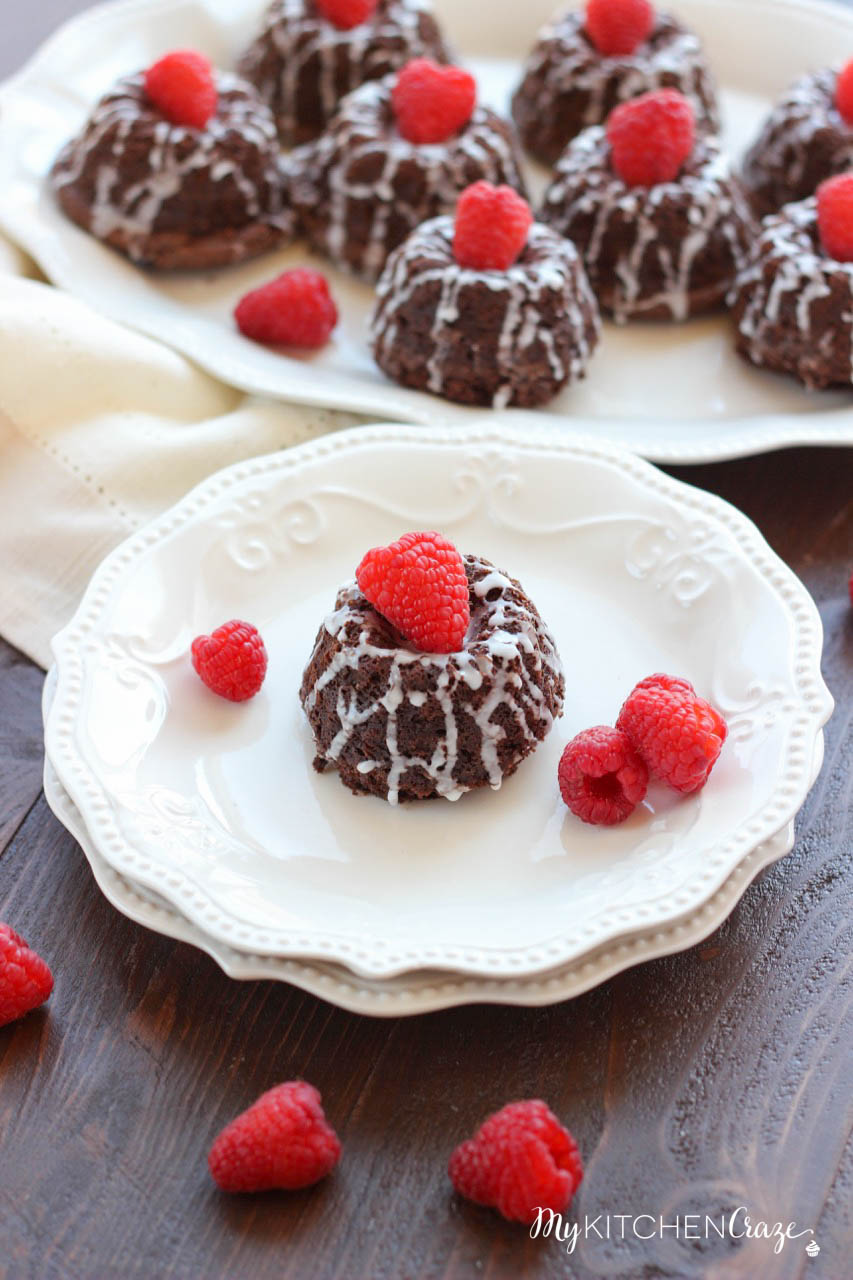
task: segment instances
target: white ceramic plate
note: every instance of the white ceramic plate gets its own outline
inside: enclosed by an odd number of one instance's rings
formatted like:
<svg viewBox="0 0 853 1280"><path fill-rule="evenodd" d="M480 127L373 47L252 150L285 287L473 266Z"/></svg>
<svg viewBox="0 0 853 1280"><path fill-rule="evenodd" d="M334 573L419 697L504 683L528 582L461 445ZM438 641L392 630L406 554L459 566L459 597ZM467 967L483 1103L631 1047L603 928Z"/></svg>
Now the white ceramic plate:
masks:
<svg viewBox="0 0 853 1280"><path fill-rule="evenodd" d="M421 967L505 977L553 969L629 933L665 927L708 901L748 854L790 822L808 790L817 736L833 705L820 675L821 621L808 594L745 518L716 498L668 479L635 458L543 428L519 434L485 423L471 428L364 427L224 471L113 553L96 574L74 620L54 641L59 687L46 729L49 755L101 855L117 870L163 895L205 933L243 951L331 960L377 978ZM364 549L413 527L435 527L521 578L553 629L567 670L567 713L545 744L500 791L400 809L346 792L334 773L316 776L309 767L314 747L295 694L318 624ZM720 707L732 727L725 753L703 793L684 800L659 791L620 829L592 829L567 816L556 791L556 764L564 742L586 724L613 721L624 694L639 677L659 668L685 675ZM186 661L190 638L232 616L248 616L262 628L272 657L264 691L239 708L210 696Z"/></svg>
<svg viewBox="0 0 853 1280"><path fill-rule="evenodd" d="M333 344L317 357L301 360L272 353L240 337L229 318L236 300L251 286L308 257L302 244L248 265L216 274L167 278L143 273L68 222L55 207L44 178L60 146L82 122L93 102L121 73L143 66L172 46L197 45L223 65L231 63L255 27L265 0L123 0L88 13L65 26L20 75L0 90L0 226L32 254L50 278L110 316L170 344L236 387L282 398L417 422L469 420L484 411L462 409L387 382L371 362L364 335L373 290L330 271L343 319ZM853 444L853 409L847 392L808 393L792 380L748 367L734 354L728 320L718 316L681 326L637 325L621 330L609 325L586 382L566 391L547 408L567 432L599 434L655 460L691 462L732 457L796 443ZM809 0L675 0L674 9L702 34L723 86L727 138L735 154L742 150L775 96L804 68L834 62L853 47L853 11ZM467 0L437 0L436 9L460 52L477 73L483 97L503 110L535 33L561 0ZM511 413L520 423L539 419L541 413Z"/></svg>

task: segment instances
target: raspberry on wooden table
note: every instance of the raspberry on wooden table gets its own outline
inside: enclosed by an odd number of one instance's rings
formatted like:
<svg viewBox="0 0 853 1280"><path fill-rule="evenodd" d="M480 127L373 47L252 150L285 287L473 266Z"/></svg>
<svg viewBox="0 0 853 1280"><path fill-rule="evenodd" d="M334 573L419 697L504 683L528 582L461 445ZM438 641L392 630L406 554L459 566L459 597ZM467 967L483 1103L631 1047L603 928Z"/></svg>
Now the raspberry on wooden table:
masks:
<svg viewBox="0 0 853 1280"><path fill-rule="evenodd" d="M727 725L722 716L705 700L698 696L689 681L664 674L655 674L641 681L629 695L619 714L617 725L628 737L648 768L651 776L659 778L681 793L691 793L705 785L727 737Z"/></svg>
<svg viewBox="0 0 853 1280"><path fill-rule="evenodd" d="M340 30L349 30L355 28L368 20L377 8L378 0L315 0L316 6L322 16Z"/></svg>
<svg viewBox="0 0 853 1280"><path fill-rule="evenodd" d="M650 35L655 23L655 10L649 0L587 0L585 20L585 30L599 52L606 56L624 56L632 54Z"/></svg>
<svg viewBox="0 0 853 1280"><path fill-rule="evenodd" d="M562 1212L567 1208L583 1177L582 1161L574 1139L541 1099L510 1103L488 1118L473 1137L456 1148L450 1158L448 1172L457 1193L477 1203L494 1208L505 1218L529 1224L535 1221L539 1208Z"/></svg>
<svg viewBox="0 0 853 1280"><path fill-rule="evenodd" d="M460 196L456 209L453 249L455 259L461 266L476 270L506 270L516 261L525 245L533 219L529 204L514 190L506 185L496 186L481 180L468 187Z"/></svg>
<svg viewBox="0 0 853 1280"><path fill-rule="evenodd" d="M630 186L651 186L676 179L693 149L695 138L695 123L694 110L689 100L676 90L664 89L648 93L618 106L609 115L606 130L611 149L613 169Z"/></svg>
<svg viewBox="0 0 853 1280"><path fill-rule="evenodd" d="M569 810L584 822L595 825L616 825L626 820L645 797L648 784L648 768L636 752L627 736L620 730L606 726L596 726L580 733L565 747L558 768L558 778L561 795Z"/></svg>
<svg viewBox="0 0 853 1280"><path fill-rule="evenodd" d="M9 925L0 922L0 1027L20 1018L46 1001L53 990L53 978L48 966Z"/></svg>
<svg viewBox="0 0 853 1280"><path fill-rule="evenodd" d="M839 112L846 123L853 124L853 58L844 65L837 78L835 101Z"/></svg>
<svg viewBox="0 0 853 1280"><path fill-rule="evenodd" d="M203 129L217 111L218 95L211 63L203 54L190 50L181 50L167 54L148 69L145 75L145 88L148 97L167 119L174 124Z"/></svg>
<svg viewBox="0 0 853 1280"><path fill-rule="evenodd" d="M316 350L326 344L338 321L338 312L324 275L312 269L297 268L285 272L274 280L247 293L235 308L235 321L244 336L261 343Z"/></svg>
<svg viewBox="0 0 853 1280"><path fill-rule="evenodd" d="M817 189L817 214L820 239L824 249L829 256L839 262L853 262L853 172L826 179Z"/></svg>
<svg viewBox="0 0 853 1280"><path fill-rule="evenodd" d="M398 73L392 93L392 105L400 135L414 144L440 143L449 139L468 123L475 108L477 91L474 77L459 67L440 65L428 59L419 58L411 61Z"/></svg>
<svg viewBox="0 0 853 1280"><path fill-rule="evenodd" d="M277 1189L294 1190L312 1185L329 1174L341 1158L341 1146L337 1136L326 1120L319 1091L301 1080L281 1084L267 1091L249 1108L235 1119L220 1133L209 1152L208 1163L212 1177L221 1190L228 1192L251 1192Z"/></svg>
<svg viewBox="0 0 853 1280"><path fill-rule="evenodd" d="M230 701L239 702L250 699L261 689L266 674L268 658L263 640L254 625L238 620L233 620L217 628L212 634L197 637L192 641L191 653L193 666L205 685L214 693Z"/></svg>
<svg viewBox="0 0 853 1280"><path fill-rule="evenodd" d="M470 618L469 587L462 557L453 545L436 532L410 532L388 546L373 548L365 554L356 572L358 586L370 604L406 638L424 652L449 653L462 649Z"/></svg>

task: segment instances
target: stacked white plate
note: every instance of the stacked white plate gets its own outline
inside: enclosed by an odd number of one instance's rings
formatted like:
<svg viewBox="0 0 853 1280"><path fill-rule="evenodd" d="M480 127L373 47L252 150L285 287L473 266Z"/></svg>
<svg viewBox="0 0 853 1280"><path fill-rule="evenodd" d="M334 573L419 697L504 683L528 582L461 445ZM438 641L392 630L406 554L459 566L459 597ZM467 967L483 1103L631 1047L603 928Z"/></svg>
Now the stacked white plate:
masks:
<svg viewBox="0 0 853 1280"><path fill-rule="evenodd" d="M46 794L59 817L80 841L101 887L119 909L148 926L206 949L233 977L279 977L356 1011L398 1015L478 1000L537 1005L577 994L624 967L693 944L725 918L756 872L791 848L793 820L821 764L823 726L833 707L820 673L821 625L811 598L747 519L715 497L674 481L626 453L537 424L520 431L486 415L473 427L363 427L224 471L116 550L97 571L75 617L54 641L55 667L46 690ZM463 550L484 555L521 580L555 633L567 675L566 713L544 744L499 791L397 808L346 792L335 775L312 772L313 742L296 693L320 621L366 548L423 526L440 528ZM726 714L731 736L705 790L685 799L656 787L628 822L615 829L588 828L566 813L556 786L556 765L565 742L583 726L612 721L632 683L655 669L685 675ZM265 637L271 661L263 691L247 705L226 704L201 686L187 658L191 638L237 615L257 623Z"/></svg>

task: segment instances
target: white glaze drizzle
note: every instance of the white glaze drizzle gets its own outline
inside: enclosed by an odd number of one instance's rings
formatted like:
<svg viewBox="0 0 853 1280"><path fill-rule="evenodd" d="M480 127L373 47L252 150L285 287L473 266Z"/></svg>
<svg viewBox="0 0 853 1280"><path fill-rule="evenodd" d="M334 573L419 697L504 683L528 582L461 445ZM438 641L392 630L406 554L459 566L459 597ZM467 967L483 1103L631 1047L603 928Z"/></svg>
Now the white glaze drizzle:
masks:
<svg viewBox="0 0 853 1280"><path fill-rule="evenodd" d="M468 124L448 141L435 144L415 144L405 139L394 126L391 97L396 75L362 85L345 99L327 132L313 144L308 144L292 154L294 201L315 217L309 224L316 246L337 264L375 281L395 245L387 243L391 211L412 230L428 218L454 210L459 194L477 178L524 190L519 159L511 133L506 135L494 113L478 104ZM422 198L415 204L406 204L394 186L401 164L415 163L422 177ZM370 228L355 268L346 253L356 219L361 239L364 224ZM355 180L349 175L369 164L374 171L377 163L381 166L379 178L369 183Z"/></svg>
<svg viewBox="0 0 853 1280"><path fill-rule="evenodd" d="M525 75L519 92L524 96L527 79L537 94L537 103L547 112L549 99L570 92L582 92L589 95L582 122L584 127L599 124L604 120L613 88L619 101L625 101L663 86L678 88L693 104L698 121L713 129L719 124L715 103L715 89L705 54L698 37L667 15L659 14L652 36L632 55L605 57L592 47L583 33L584 15L575 8L555 15L539 33L536 44L525 66Z"/></svg>
<svg viewBox="0 0 853 1280"><path fill-rule="evenodd" d="M765 364L768 351L775 350L776 338L772 331L779 322L784 308L786 320L792 318L801 339L799 358L793 370L808 386L820 385L813 372L821 362L831 357L835 363L847 353L838 341L846 328L846 340L849 351L846 380L853 383L853 264L831 259L819 249L816 234L816 199L812 197L801 202L787 205L780 214L766 218L748 263L738 277L730 299L744 308L738 319L738 330L749 359L756 365ZM843 281L848 305L838 324L819 332L812 315L813 303L832 294L831 281ZM794 306L785 306L790 299Z"/></svg>
<svg viewBox="0 0 853 1280"><path fill-rule="evenodd" d="M306 712L313 710L325 689L336 686L336 711L341 727L323 756L333 764L352 740L354 731L382 711L387 714L385 742L390 762L387 799L397 805L401 780L408 769L421 768L432 781L437 795L453 801L470 789L453 778L458 758L458 731L453 694L463 685L474 693L482 687L485 675L494 685L476 712L465 698L463 708L474 720L481 734L480 761L493 790L500 787L503 775L499 761L499 747L506 730L492 719L499 706L508 708L530 750L548 734L554 719L541 687L546 675L559 684L563 670L548 626L519 599L512 599L512 580L477 557L465 556L466 567L473 576L472 622L464 650L454 654L434 654L376 646L369 639L377 618L353 581L339 590L336 610L326 618L311 661L324 643L323 632L340 640L340 648L303 700ZM415 706L424 706L430 698L438 703L445 726L429 759L402 754L397 737L397 713L407 698ZM391 659L385 691L380 698L358 711L348 674L356 671L365 658ZM423 670L429 692L408 692L406 676L414 666ZM356 765L358 772L366 775L382 765L367 758ZM485 620L489 635L477 640ZM494 601L486 598L496 591Z"/></svg>
<svg viewBox="0 0 853 1280"><path fill-rule="evenodd" d="M834 103L837 75L833 69L823 69L798 78L775 105L743 161L743 177L747 185L764 199L770 201L772 192L784 192L782 200L773 203L784 203L812 193L801 189L813 152L815 136L819 133L835 132L837 141L833 154L832 173L853 167L853 129L845 124Z"/></svg>
<svg viewBox="0 0 853 1280"><path fill-rule="evenodd" d="M262 31L240 60L239 71L256 86L264 101L275 106L276 119L283 143L291 144L301 123L297 116L297 101L303 78L310 75L312 86L318 88L323 119L330 120L342 96L368 81L418 56L443 57L443 49L425 44L420 33L421 18L432 11L428 0L393 0L380 3L374 15L367 22L346 31L338 28L301 0L275 0L265 14ZM271 76L263 70L271 46L277 53L275 74ZM336 87L342 68L346 74L346 84L342 92ZM319 61L319 75L312 64ZM395 46L393 51L387 47L390 40Z"/></svg>
<svg viewBox="0 0 853 1280"><path fill-rule="evenodd" d="M241 195L245 212L244 225L260 220L287 233L293 229L293 214L284 202L284 185L279 164L277 134L272 116L249 85L231 74L217 73L219 102L217 113L201 131L160 119L153 124L153 141L138 176L139 150L130 151L135 129L142 119L149 131L151 113L156 111L147 99L142 73L123 78L95 107L83 132L69 143L55 164L51 180L57 190L77 184L110 135L109 159L100 159L94 179L95 193L90 212L90 231L102 240L119 231L127 239L129 256L140 259L163 211L171 200L180 200L184 179L195 170L209 170L212 203L221 197L221 186L230 179ZM258 187L235 158L246 145L257 151L274 204L264 207Z"/></svg>
<svg viewBox="0 0 853 1280"><path fill-rule="evenodd" d="M557 166L555 178L544 195L541 219L570 238L579 236L579 222L592 216L592 229L585 243L578 244L595 290L613 289L608 304L618 324L663 306L677 322L689 315L693 269L712 236L723 234L731 255L730 279L721 283L727 288L745 262L753 230L753 219L743 192L731 175L729 163L716 138L701 137L686 170L675 180L650 187L629 186L613 171L605 128L597 125L578 135L568 146ZM617 214L625 218L633 230L624 234L624 244L614 265L614 279L599 277L598 261L604 237ZM659 230L663 206L677 207L688 200L690 231L679 243L672 244ZM649 295L642 292L643 263L659 274L664 286Z"/></svg>
<svg viewBox="0 0 853 1280"><path fill-rule="evenodd" d="M600 319L596 302L574 245L541 224L533 223L523 257L506 271L477 271L459 266L453 258L454 219L444 216L423 223L391 256L377 286L377 300L369 329L376 361L383 367L397 340L398 324L415 292L439 280L441 289L431 332L431 350L424 352L430 392L441 395L454 350L455 324L459 316L461 295L466 288L484 286L505 296L506 304L495 357L501 380L493 402L496 409L511 403L516 368L537 341L545 347L556 386L583 377L600 332ZM569 335L568 358L559 356L551 329L542 314L542 300L547 293L555 298ZM590 323L594 331L591 341L586 335Z"/></svg>

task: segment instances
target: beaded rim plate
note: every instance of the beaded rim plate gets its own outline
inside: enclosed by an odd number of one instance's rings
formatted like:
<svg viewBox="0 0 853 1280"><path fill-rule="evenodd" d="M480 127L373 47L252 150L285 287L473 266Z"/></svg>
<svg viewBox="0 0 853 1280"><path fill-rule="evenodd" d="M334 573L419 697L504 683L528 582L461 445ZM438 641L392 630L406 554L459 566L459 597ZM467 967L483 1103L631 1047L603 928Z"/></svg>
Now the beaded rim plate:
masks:
<svg viewBox="0 0 853 1280"><path fill-rule="evenodd" d="M204 933L243 951L334 961L376 978L424 967L504 977L553 969L629 933L668 926L707 902L749 853L792 820L809 789L815 743L833 705L820 673L821 623L806 589L772 552L749 521L719 499L672 480L629 455L542 428L519 435L486 424L471 429L382 426L355 429L223 471L115 551L97 571L74 620L56 637L57 695L45 732L50 757L99 851L115 870L158 892ZM316 629L362 549L408 528L438 526L463 548L489 557L522 580L553 631L569 675L566 715L542 746L500 790L412 808L349 795L334 774L312 774L313 744L295 694ZM639 677L661 667L685 674L724 711L732 730L725 752L704 792L680 800L660 790L619 829L589 829L564 812L555 785L556 766L563 743L584 725L614 719L623 695ZM239 709L207 694L186 663L191 637L234 615L250 616L263 629L271 655L270 672L259 698Z"/></svg>
<svg viewBox="0 0 853 1280"><path fill-rule="evenodd" d="M141 272L64 219L47 190L45 176L55 155L101 93L122 73L140 68L169 47L195 44L223 65L231 64L255 28L265 0L119 0L78 17L57 32L20 74L0 89L0 226L34 257L49 278L109 316L164 341L237 388L288 400L415 422L476 420L485 411L462 408L388 383L374 366L366 344L366 321L373 295L370 288L329 270L343 319L332 344L315 358L297 359L274 353L240 338L230 318L233 305L246 290L308 257L303 243L219 274L157 276ZM562 393L545 411L509 411L508 419L522 425L548 418L568 434L596 434L660 462L696 462L735 457L794 444L853 444L853 412L848 391L807 393L794 380L750 368L735 355L728 320L716 317L679 325L637 324L620 329L609 324L586 381ZM734 154L742 152L773 100L804 67L804 49L810 65L834 63L838 49L853 45L853 10L815 0L677 0L676 12L703 37L722 85L727 140ZM520 76L519 51L526 51L560 0L491 0L460 5L453 0L436 0L436 10L460 53L477 73L483 99L504 111L509 90ZM540 189L543 175L531 170L532 187Z"/></svg>

